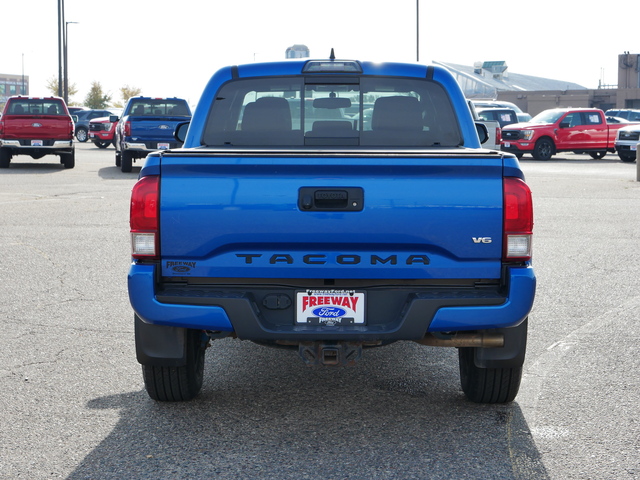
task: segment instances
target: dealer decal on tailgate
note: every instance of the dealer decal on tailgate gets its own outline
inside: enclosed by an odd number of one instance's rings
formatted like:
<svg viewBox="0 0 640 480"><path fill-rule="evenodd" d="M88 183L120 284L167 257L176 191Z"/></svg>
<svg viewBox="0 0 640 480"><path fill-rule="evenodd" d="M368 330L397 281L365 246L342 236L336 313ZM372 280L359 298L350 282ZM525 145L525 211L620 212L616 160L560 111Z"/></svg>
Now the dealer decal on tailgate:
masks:
<svg viewBox="0 0 640 480"><path fill-rule="evenodd" d="M297 293L297 305L296 324L328 325L331 326L335 325L364 324L365 322L364 310L365 306L365 293L342 290L311 290Z"/></svg>

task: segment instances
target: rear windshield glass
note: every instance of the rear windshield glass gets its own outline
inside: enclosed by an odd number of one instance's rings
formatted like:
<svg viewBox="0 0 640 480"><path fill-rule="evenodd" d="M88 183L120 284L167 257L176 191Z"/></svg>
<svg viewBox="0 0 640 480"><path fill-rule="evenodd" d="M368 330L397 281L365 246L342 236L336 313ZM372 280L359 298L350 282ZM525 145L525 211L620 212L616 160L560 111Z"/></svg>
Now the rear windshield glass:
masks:
<svg viewBox="0 0 640 480"><path fill-rule="evenodd" d="M203 145L220 146L302 146L306 145L317 146L408 146L413 147L436 146L458 146L463 142L455 114L446 91L437 83L423 79L376 77L352 78L321 78L283 77L279 78L241 79L229 82L220 89L210 111L202 140Z"/></svg>
<svg viewBox="0 0 640 480"><path fill-rule="evenodd" d="M129 115L138 116L184 116L188 117L191 115L186 101L178 99L142 99L138 100L134 100L129 111Z"/></svg>
<svg viewBox="0 0 640 480"><path fill-rule="evenodd" d="M7 113L17 115L66 115L62 100L56 99L15 99L11 101L10 107Z"/></svg>

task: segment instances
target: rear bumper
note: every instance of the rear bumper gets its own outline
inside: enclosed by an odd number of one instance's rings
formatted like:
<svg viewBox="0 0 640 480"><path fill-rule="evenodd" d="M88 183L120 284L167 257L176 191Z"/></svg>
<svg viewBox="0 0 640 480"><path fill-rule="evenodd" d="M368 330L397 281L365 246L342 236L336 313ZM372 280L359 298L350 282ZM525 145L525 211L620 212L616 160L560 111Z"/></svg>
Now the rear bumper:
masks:
<svg viewBox="0 0 640 480"><path fill-rule="evenodd" d="M73 140L47 140L43 141L41 140L36 144L31 144L33 143L30 139L10 140L0 139L0 147L12 149L11 150L15 153L22 151L26 153L33 151L49 151L52 153L55 151L71 151L73 148Z"/></svg>
<svg viewBox="0 0 640 480"><path fill-rule="evenodd" d="M156 266L132 264L128 278L130 302L134 310L143 322L158 325L217 331L235 332L240 339L305 341L326 340L374 341L392 342L398 340L413 340L422 338L427 331L438 332L481 330L516 326L526 318L532 307L535 294L536 280L532 267L514 267L506 269L508 275L507 288L484 288L374 287L365 289L367 296L367 325L348 325L338 326L294 324L295 305L280 309L266 309L266 295L282 295L294 299L296 289L277 286L236 286L232 287L179 285L158 289L156 282Z"/></svg>

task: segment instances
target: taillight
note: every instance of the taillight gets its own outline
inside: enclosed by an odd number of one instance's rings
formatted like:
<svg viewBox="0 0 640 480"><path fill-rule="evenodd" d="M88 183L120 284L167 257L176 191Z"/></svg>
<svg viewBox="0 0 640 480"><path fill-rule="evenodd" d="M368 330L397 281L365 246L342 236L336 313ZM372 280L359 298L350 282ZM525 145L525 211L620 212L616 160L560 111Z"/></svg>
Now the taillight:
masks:
<svg viewBox="0 0 640 480"><path fill-rule="evenodd" d="M69 133L72 138L75 133L75 126L73 121L72 119L69 123Z"/></svg>
<svg viewBox="0 0 640 480"><path fill-rule="evenodd" d="M1 135L4 131L4 121L0 121L0 133Z"/></svg>
<svg viewBox="0 0 640 480"><path fill-rule="evenodd" d="M124 136L131 136L131 123L127 121L124 125Z"/></svg>
<svg viewBox="0 0 640 480"><path fill-rule="evenodd" d="M524 181L515 177L506 177L503 184L504 198L504 223L503 260L530 260L532 255L533 206L532 201L531 191Z"/></svg>
<svg viewBox="0 0 640 480"><path fill-rule="evenodd" d="M158 228L159 224L159 176L147 176L140 179L134 186L132 190L130 210L130 223L132 247L132 257L140 259L158 258L159 254Z"/></svg>
<svg viewBox="0 0 640 480"><path fill-rule="evenodd" d="M500 127L496 127L496 144L500 145L500 144L502 140L501 129Z"/></svg>

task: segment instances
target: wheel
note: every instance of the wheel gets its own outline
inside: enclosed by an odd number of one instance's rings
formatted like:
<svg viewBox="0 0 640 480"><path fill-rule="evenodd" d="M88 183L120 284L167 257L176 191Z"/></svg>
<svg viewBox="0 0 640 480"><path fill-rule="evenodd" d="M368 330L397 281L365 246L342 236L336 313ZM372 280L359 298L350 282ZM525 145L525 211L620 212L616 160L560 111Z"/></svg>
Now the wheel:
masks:
<svg viewBox="0 0 640 480"><path fill-rule="evenodd" d="M11 159L11 154L9 150L5 148L0 148L0 168L9 168L10 163Z"/></svg>
<svg viewBox="0 0 640 480"><path fill-rule="evenodd" d="M63 165L65 169L67 169L74 168L75 164L75 150L72 150L71 153L61 154L60 157L60 161Z"/></svg>
<svg viewBox="0 0 640 480"><path fill-rule="evenodd" d="M102 149L106 149L111 143L110 141L97 141L93 143L99 148Z"/></svg>
<svg viewBox="0 0 640 480"><path fill-rule="evenodd" d="M186 365L178 367L169 367L142 365L143 377L147 393L154 401L185 401L193 399L200 391L203 383L204 359L208 338L202 331L189 329L187 333L186 350Z"/></svg>
<svg viewBox="0 0 640 480"><path fill-rule="evenodd" d="M549 160L553 156L554 152L554 144L550 139L546 138L540 138L536 143L534 149L532 153L533 158L537 160Z"/></svg>
<svg viewBox="0 0 640 480"><path fill-rule="evenodd" d="M76 139L80 142L86 142L88 139L88 131L86 128L82 127L78 127L76 131Z"/></svg>
<svg viewBox="0 0 640 480"><path fill-rule="evenodd" d="M122 166L121 165L121 153L120 153L116 151L115 158L115 165L118 167Z"/></svg>
<svg viewBox="0 0 640 480"><path fill-rule="evenodd" d="M468 399L477 403L506 403L514 400L518 392L522 375L522 366L511 368L481 368L476 366L474 361L475 353L475 348L459 348L459 357L460 377L462 389Z"/></svg>
<svg viewBox="0 0 640 480"><path fill-rule="evenodd" d="M619 152L618 155L621 161L630 163L636 161L636 154L624 152Z"/></svg>
<svg viewBox="0 0 640 480"><path fill-rule="evenodd" d="M600 159L604 158L607 152L605 151L600 151L596 152L590 152L589 154L591 157L592 158L597 160Z"/></svg>
<svg viewBox="0 0 640 480"><path fill-rule="evenodd" d="M122 172L123 172L127 173L132 171L133 157L133 156L132 152L128 151L122 151L121 154L121 165L120 165ZM116 155L116 164L118 160Z"/></svg>

